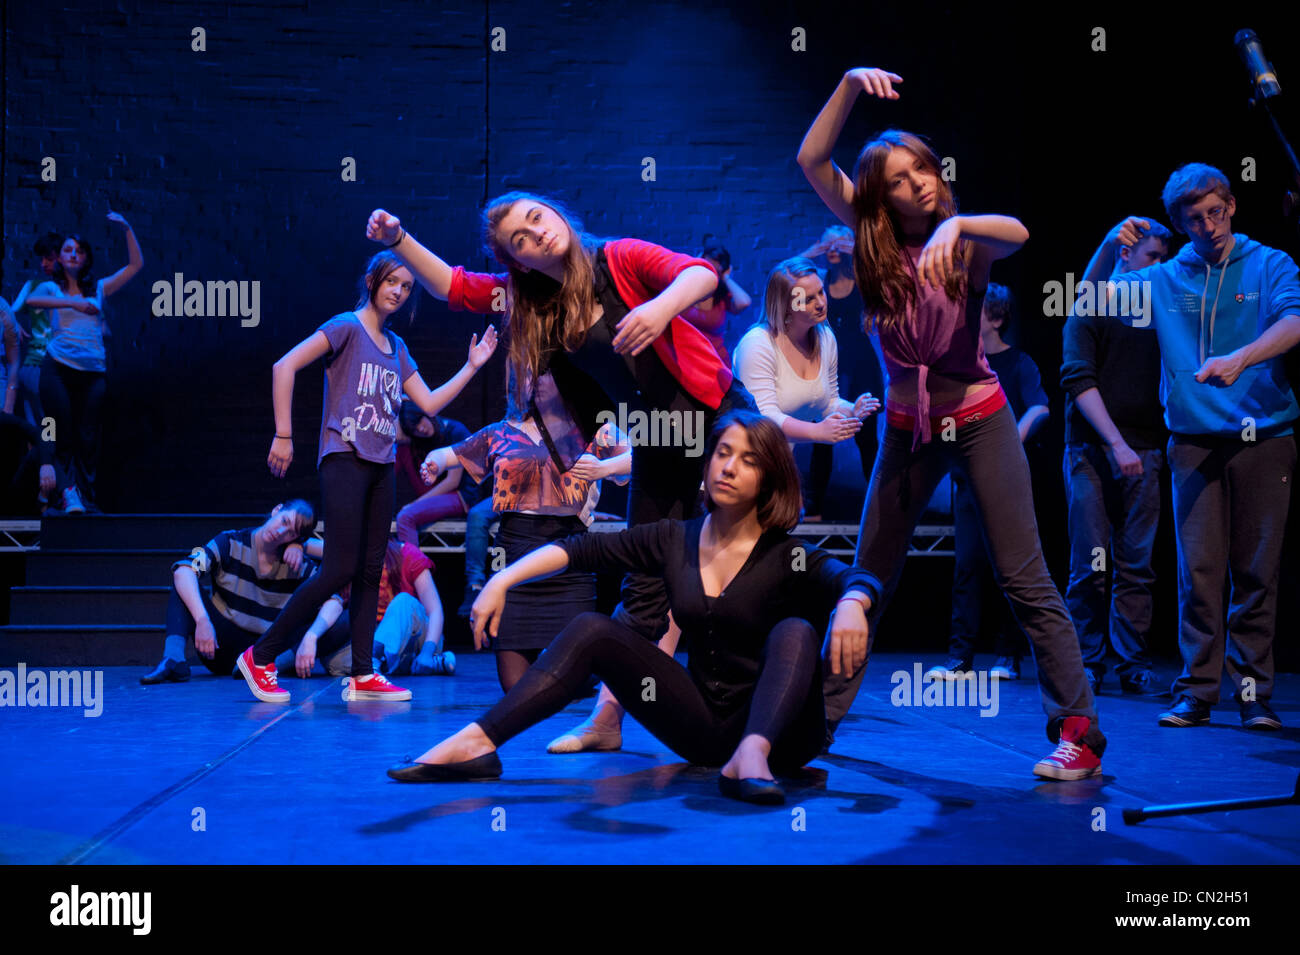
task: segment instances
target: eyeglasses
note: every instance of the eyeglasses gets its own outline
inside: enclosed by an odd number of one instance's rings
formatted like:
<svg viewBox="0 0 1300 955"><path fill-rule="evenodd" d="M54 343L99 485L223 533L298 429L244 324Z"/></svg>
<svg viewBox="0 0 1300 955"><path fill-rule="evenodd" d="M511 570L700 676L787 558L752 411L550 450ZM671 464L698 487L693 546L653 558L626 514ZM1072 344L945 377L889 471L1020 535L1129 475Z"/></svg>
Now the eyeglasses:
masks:
<svg viewBox="0 0 1300 955"><path fill-rule="evenodd" d="M1227 206L1220 206L1206 212L1204 215L1192 215L1184 214L1184 221L1187 226L1200 226L1206 224L1217 225L1223 222L1227 215Z"/></svg>

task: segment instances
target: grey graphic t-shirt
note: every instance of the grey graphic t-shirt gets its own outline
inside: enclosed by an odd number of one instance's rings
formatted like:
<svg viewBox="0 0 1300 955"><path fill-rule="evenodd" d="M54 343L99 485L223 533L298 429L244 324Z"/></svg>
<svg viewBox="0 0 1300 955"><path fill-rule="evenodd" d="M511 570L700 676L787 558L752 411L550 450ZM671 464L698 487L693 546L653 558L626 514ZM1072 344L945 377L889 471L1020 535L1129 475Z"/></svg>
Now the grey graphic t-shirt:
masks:
<svg viewBox="0 0 1300 955"><path fill-rule="evenodd" d="M335 316L317 329L327 337L332 350L326 358L326 382L317 465L327 454L352 450L362 459L377 463L392 463L395 459L395 435L404 382L418 370L402 339L389 331L386 336L395 346L395 353L389 354L376 345L354 312Z"/></svg>

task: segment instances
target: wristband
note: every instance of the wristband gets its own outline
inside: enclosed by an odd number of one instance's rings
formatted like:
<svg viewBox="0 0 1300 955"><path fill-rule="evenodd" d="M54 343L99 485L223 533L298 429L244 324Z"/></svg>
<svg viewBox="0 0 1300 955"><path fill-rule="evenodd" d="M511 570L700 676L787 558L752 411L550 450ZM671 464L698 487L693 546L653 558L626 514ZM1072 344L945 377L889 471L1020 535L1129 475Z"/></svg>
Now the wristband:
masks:
<svg viewBox="0 0 1300 955"><path fill-rule="evenodd" d="M867 602L868 598L860 593L852 593L842 596L836 604L848 601L859 603L862 608L864 614L868 612L868 606Z"/></svg>
<svg viewBox="0 0 1300 955"><path fill-rule="evenodd" d="M402 227L400 236L395 242L390 245L385 246L386 249L393 249L403 241L406 236L406 230Z"/></svg>
<svg viewBox="0 0 1300 955"><path fill-rule="evenodd" d="M276 433L274 438L292 440L292 435L280 435Z"/></svg>

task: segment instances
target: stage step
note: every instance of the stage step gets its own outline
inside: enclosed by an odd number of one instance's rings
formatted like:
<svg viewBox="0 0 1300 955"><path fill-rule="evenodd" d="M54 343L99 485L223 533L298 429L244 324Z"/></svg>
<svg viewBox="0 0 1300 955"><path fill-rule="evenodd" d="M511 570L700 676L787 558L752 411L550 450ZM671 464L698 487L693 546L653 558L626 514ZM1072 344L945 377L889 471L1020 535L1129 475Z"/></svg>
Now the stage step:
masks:
<svg viewBox="0 0 1300 955"><path fill-rule="evenodd" d="M127 625L141 622L158 623L164 621L171 588L167 586L28 586L13 588L10 624L15 625L51 625L81 624L89 621L111 625Z"/></svg>
<svg viewBox="0 0 1300 955"><path fill-rule="evenodd" d="M12 667L21 661L31 666L49 667L142 666L152 667L162 656L165 629L161 622L155 626L125 625L120 626L28 625L0 627L0 667Z"/></svg>
<svg viewBox="0 0 1300 955"><path fill-rule="evenodd" d="M170 586L170 567L176 560L184 558L187 552L181 548L138 550L79 549L49 551L44 549L26 555L26 582L29 587L82 586Z"/></svg>
<svg viewBox="0 0 1300 955"><path fill-rule="evenodd" d="M42 551L78 549L127 548L167 548L185 552L204 544L220 531L260 525L266 519L263 514L125 514L121 515L86 515L47 517L42 520L40 546Z"/></svg>

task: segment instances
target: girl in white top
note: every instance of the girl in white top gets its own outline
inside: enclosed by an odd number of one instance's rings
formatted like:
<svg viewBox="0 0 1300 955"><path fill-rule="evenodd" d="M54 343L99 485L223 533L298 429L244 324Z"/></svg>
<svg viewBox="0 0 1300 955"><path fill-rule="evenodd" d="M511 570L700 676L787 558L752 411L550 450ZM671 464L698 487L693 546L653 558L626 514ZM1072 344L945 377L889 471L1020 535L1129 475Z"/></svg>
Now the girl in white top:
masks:
<svg viewBox="0 0 1300 955"><path fill-rule="evenodd" d="M764 298L763 318L742 337L733 354L733 373L753 395L761 412L780 427L791 443L814 442L833 444L852 437L862 425L862 420L880 409L880 400L865 392L851 403L839 397L836 338L826 322L827 306L822 276L813 262L801 256L782 261L770 273Z"/></svg>

